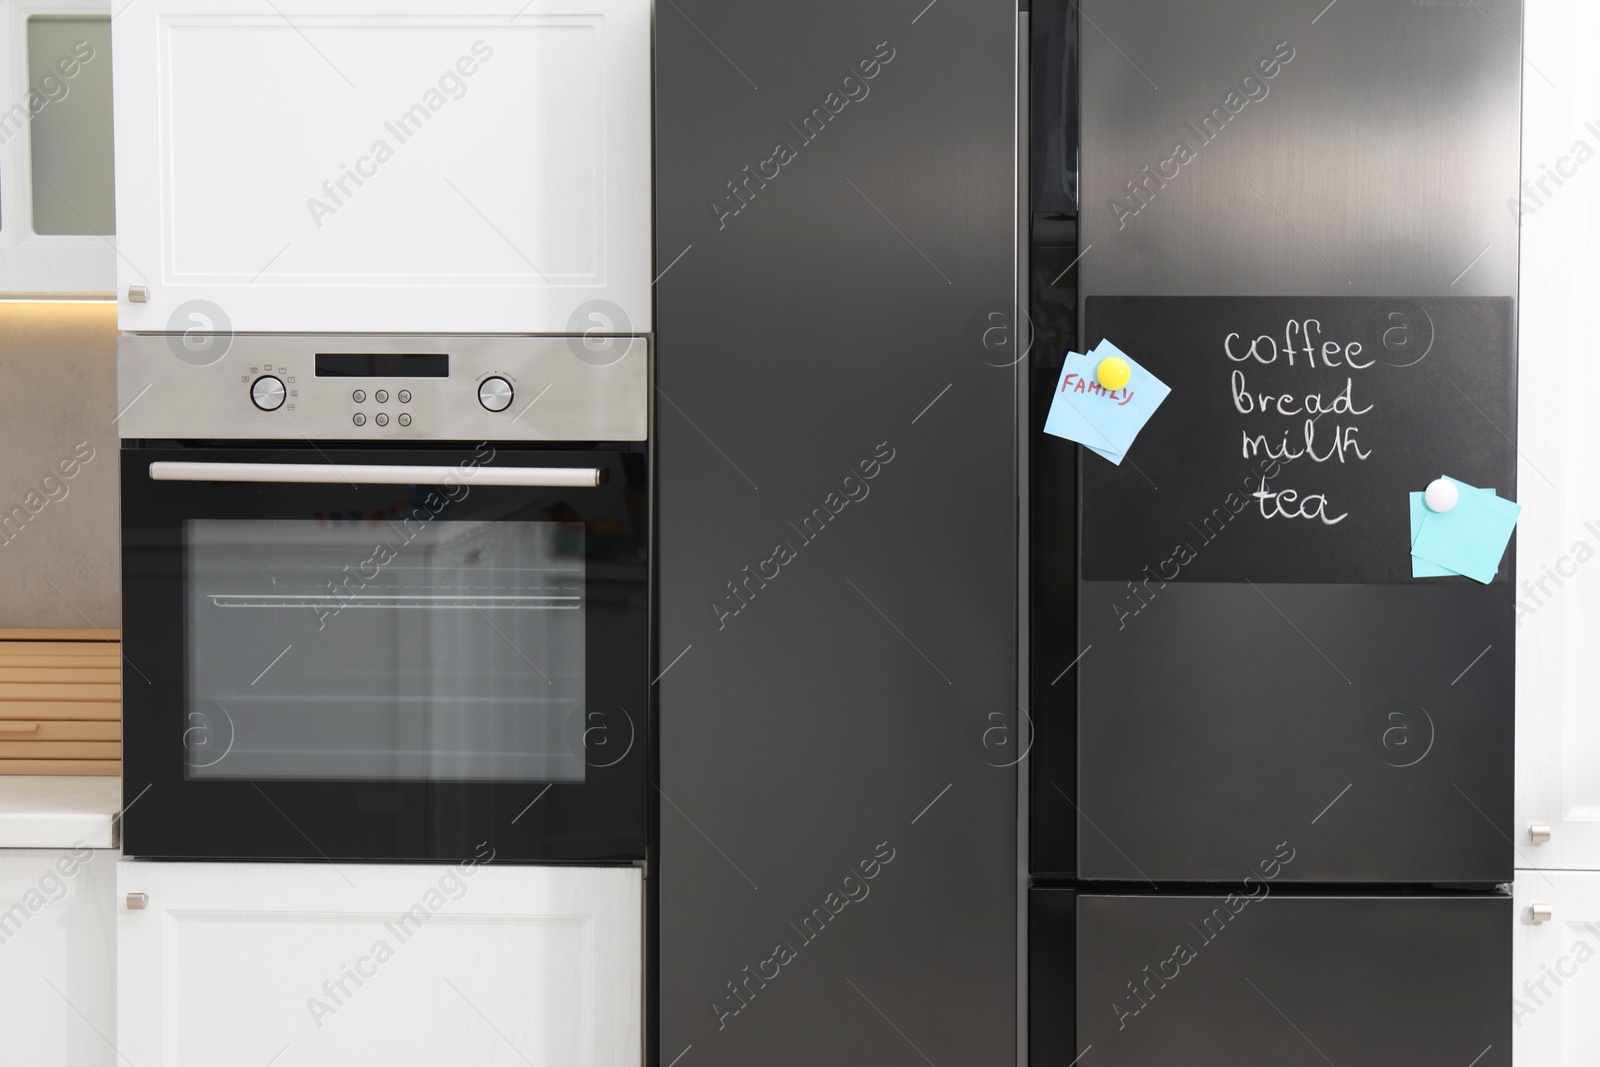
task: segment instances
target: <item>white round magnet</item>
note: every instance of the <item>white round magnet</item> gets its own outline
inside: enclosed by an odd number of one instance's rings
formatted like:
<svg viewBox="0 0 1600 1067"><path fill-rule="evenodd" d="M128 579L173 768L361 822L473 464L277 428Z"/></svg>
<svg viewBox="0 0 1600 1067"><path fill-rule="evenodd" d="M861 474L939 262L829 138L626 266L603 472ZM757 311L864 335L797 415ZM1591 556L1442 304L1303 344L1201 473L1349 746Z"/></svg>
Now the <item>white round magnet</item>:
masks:
<svg viewBox="0 0 1600 1067"><path fill-rule="evenodd" d="M1439 478L1429 484L1424 493L1424 502L1428 509L1437 513L1447 512L1455 507L1459 499L1459 492L1455 484L1443 478Z"/></svg>

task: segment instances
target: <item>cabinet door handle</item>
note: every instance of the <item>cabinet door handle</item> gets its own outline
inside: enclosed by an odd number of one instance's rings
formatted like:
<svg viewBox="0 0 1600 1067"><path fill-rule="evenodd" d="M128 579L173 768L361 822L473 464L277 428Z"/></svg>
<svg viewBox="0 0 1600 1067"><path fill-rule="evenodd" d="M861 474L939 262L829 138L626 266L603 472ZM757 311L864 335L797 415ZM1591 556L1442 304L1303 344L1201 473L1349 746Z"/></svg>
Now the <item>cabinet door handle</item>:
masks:
<svg viewBox="0 0 1600 1067"><path fill-rule="evenodd" d="M41 725L37 722L0 721L0 733L35 733L39 731Z"/></svg>
<svg viewBox="0 0 1600 1067"><path fill-rule="evenodd" d="M1536 823L1529 826L1529 835L1530 839L1533 844L1540 844L1547 843L1551 838L1551 828L1549 824L1538 824Z"/></svg>
<svg viewBox="0 0 1600 1067"><path fill-rule="evenodd" d="M1530 919L1533 924L1541 924L1550 921L1553 917L1552 906L1546 903L1535 903L1530 906Z"/></svg>
<svg viewBox="0 0 1600 1067"><path fill-rule="evenodd" d="M148 903L148 895L141 892L137 892L127 894L126 901L126 906L128 910L144 910Z"/></svg>

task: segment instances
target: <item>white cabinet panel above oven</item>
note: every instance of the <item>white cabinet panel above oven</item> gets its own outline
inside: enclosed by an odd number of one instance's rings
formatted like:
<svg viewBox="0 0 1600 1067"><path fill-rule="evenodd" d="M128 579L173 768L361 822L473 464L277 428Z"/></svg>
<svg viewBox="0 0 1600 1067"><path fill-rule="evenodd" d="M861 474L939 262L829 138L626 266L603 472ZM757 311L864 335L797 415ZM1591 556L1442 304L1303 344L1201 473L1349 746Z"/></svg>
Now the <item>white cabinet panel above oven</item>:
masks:
<svg viewBox="0 0 1600 1067"><path fill-rule="evenodd" d="M650 329L650 4L645 0L491 0L463 13L438 0L265 3L258 0L146 0L125 10L114 24L120 328L129 332L169 330L582 333L639 333Z"/></svg>
<svg viewBox="0 0 1600 1067"><path fill-rule="evenodd" d="M483 864L384 866L364 864L193 864L126 861L118 865L118 1048L125 1060L146 1067L283 1062L316 1065L559 1064L565 1067L636 1067L641 1062L642 880L638 869L506 866Z"/></svg>

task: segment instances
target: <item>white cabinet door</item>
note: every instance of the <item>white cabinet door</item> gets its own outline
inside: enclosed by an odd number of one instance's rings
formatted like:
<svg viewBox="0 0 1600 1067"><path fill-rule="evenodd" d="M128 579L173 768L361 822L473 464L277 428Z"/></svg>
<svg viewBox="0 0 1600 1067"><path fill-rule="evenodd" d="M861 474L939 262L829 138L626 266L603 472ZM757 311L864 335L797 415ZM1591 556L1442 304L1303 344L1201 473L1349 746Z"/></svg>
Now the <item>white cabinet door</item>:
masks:
<svg viewBox="0 0 1600 1067"><path fill-rule="evenodd" d="M124 861L118 870L118 1046L128 1062L144 1067L211 1067L222 1064L430 1067L446 1063L567 1067L636 1067L641 1062L642 880L637 869L461 865L203 864ZM125 906L127 893L144 893L147 904L137 911Z"/></svg>
<svg viewBox="0 0 1600 1067"><path fill-rule="evenodd" d="M115 851L80 848L65 850L0 849L0 1051L0 1061L44 1067L111 1067L115 1062Z"/></svg>
<svg viewBox="0 0 1600 1067"><path fill-rule="evenodd" d="M0 5L0 294L110 294L116 282L112 178L110 0L14 0Z"/></svg>
<svg viewBox="0 0 1600 1067"><path fill-rule="evenodd" d="M1513 1060L1518 1067L1592 1067L1600 1046L1600 873L1519 871L1515 885L1516 921L1513 937ZM1551 920L1534 924L1531 911L1535 904L1551 908Z"/></svg>
<svg viewBox="0 0 1600 1067"><path fill-rule="evenodd" d="M640 333L650 329L651 235L651 5L649 0L483 0L464 9L446 0L141 0L122 9L114 24L119 325L124 331L203 330L434 333ZM129 302L128 286L148 287L148 302Z"/></svg>
<svg viewBox="0 0 1600 1067"><path fill-rule="evenodd" d="M1600 33L1600 4L1528 3L1526 54L1542 56L1541 67L1558 70L1559 94L1535 75L1525 81L1523 174L1533 179L1521 204L1520 396L1518 500L1525 505L1517 529L1517 867L1600 870L1600 673L1600 481L1600 442L1590 401L1600 388L1600 364L1592 357L1595 319L1594 280L1600 273L1600 248L1592 238L1600 229L1599 165L1586 161L1578 183L1549 177L1567 175L1600 144L1591 127L1600 111L1600 71L1589 59L1590 44ZM1535 846L1528 833L1533 823L1551 826L1550 842Z"/></svg>

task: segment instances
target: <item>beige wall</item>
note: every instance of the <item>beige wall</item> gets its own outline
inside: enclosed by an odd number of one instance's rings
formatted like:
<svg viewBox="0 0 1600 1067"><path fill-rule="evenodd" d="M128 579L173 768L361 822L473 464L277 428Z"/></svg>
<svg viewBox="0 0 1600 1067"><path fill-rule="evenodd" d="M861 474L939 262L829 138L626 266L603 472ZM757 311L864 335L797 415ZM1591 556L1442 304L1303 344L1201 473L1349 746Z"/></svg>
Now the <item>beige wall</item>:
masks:
<svg viewBox="0 0 1600 1067"><path fill-rule="evenodd" d="M0 303L0 521L0 627L120 627L118 448L116 429L115 305L108 303Z"/></svg>

